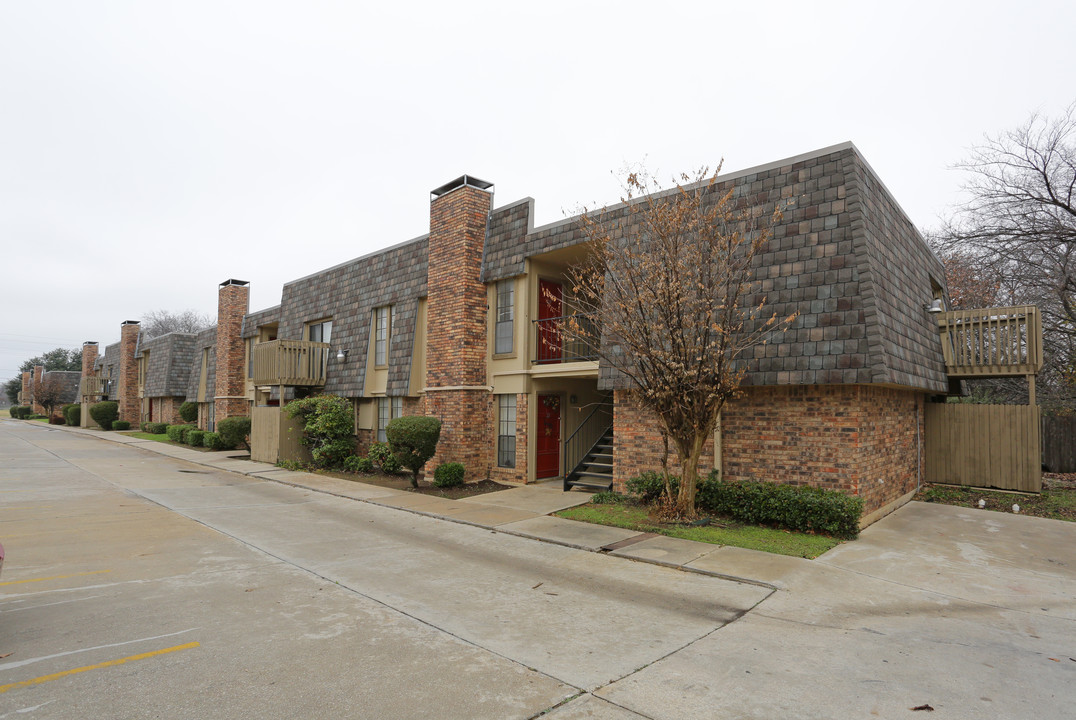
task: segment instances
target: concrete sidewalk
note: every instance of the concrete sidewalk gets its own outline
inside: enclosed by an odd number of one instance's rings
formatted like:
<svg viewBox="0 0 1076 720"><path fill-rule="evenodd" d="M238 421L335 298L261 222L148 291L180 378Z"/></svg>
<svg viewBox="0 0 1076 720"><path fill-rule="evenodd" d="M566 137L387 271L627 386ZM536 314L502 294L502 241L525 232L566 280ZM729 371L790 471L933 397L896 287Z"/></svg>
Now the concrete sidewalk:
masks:
<svg viewBox="0 0 1076 720"><path fill-rule="evenodd" d="M234 451L204 452L185 447L130 437L120 433L63 426L47 426L52 429L81 434L134 447L196 464L341 497L554 544L756 585L771 589L783 589L782 577L797 571L807 560L746 549L703 543L576 521L552 516L555 512L587 503L593 494L579 491L563 492L558 484L523 485L507 490L455 500L397 490L364 483L280 468L273 465L235 458L245 453Z"/></svg>

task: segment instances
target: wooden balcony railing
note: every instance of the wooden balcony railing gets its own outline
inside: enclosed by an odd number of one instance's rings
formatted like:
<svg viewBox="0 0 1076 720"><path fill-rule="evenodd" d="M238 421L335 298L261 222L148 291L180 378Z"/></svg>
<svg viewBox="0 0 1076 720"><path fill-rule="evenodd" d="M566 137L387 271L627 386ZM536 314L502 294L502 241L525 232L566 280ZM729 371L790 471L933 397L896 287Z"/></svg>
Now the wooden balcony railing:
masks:
<svg viewBox="0 0 1076 720"><path fill-rule="evenodd" d="M569 316L534 320L535 332L535 357L533 362L540 364L551 364L575 362L598 359L598 354L592 339L598 336L596 319L589 315Z"/></svg>
<svg viewBox="0 0 1076 720"><path fill-rule="evenodd" d="M955 378L979 378L1035 375L1042 366L1042 339L1041 318L1036 306L1016 306L942 312L938 315L939 329L948 376Z"/></svg>
<svg viewBox="0 0 1076 720"><path fill-rule="evenodd" d="M83 398L100 396L108 394L108 383L107 379L96 376L81 376L80 383L79 395Z"/></svg>
<svg viewBox="0 0 1076 720"><path fill-rule="evenodd" d="M253 383L259 385L319 386L325 384L327 360L330 348L328 343L292 340L274 340L253 345Z"/></svg>

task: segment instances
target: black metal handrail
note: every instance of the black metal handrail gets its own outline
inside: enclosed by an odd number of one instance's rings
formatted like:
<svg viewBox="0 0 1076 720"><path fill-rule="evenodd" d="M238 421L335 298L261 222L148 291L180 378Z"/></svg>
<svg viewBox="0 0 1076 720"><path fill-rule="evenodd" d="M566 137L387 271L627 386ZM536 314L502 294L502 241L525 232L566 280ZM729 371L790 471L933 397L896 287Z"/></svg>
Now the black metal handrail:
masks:
<svg viewBox="0 0 1076 720"><path fill-rule="evenodd" d="M608 392L596 406L564 442L564 466L566 470L566 478L579 471L579 467L598 441L613 424L613 411L612 394Z"/></svg>
<svg viewBox="0 0 1076 720"><path fill-rule="evenodd" d="M536 349L534 363L547 364L584 361L597 359L598 355L593 342L598 336L597 330L598 326L595 316L588 314L573 315L534 320L535 327ZM572 331L570 322L578 325L578 332Z"/></svg>

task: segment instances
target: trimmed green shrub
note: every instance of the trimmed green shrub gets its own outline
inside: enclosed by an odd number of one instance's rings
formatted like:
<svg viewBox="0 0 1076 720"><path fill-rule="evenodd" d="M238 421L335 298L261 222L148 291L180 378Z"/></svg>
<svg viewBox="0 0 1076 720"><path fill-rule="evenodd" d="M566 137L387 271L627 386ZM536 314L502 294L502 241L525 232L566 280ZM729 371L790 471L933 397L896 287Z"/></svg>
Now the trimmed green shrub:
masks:
<svg viewBox="0 0 1076 720"><path fill-rule="evenodd" d="M197 423L198 417L198 406L196 402L184 401L179 408L179 417L187 423Z"/></svg>
<svg viewBox="0 0 1076 720"><path fill-rule="evenodd" d="M591 497L590 502L593 504L620 504L624 502L625 497L616 491L601 491L596 493Z"/></svg>
<svg viewBox="0 0 1076 720"><path fill-rule="evenodd" d="M124 431L129 430L130 426L130 422L123 420L116 420L112 422L111 427L112 430L120 431Z"/></svg>
<svg viewBox="0 0 1076 720"><path fill-rule="evenodd" d="M242 446L249 449L246 441L251 429L251 419L247 416L238 416L223 419L216 423L216 430L220 435L226 447L230 449Z"/></svg>
<svg viewBox="0 0 1076 720"><path fill-rule="evenodd" d="M318 467L330 467L339 466L350 456L354 455L354 416L352 403L345 398L333 395L319 395L292 401L283 408L290 417L300 419L303 423L303 437L301 442L310 448L313 464Z"/></svg>
<svg viewBox="0 0 1076 720"><path fill-rule="evenodd" d="M177 424L175 425L168 425L166 428L166 432L167 436L170 441L180 443L184 442L185 433L196 426L187 424Z"/></svg>
<svg viewBox="0 0 1076 720"><path fill-rule="evenodd" d="M10 416L14 419L26 419L30 413L30 408L27 406L14 406L10 408Z"/></svg>
<svg viewBox="0 0 1076 720"><path fill-rule="evenodd" d="M201 430L193 429L186 433L185 443L193 447L204 447L204 438L205 432Z"/></svg>
<svg viewBox="0 0 1076 720"><path fill-rule="evenodd" d="M863 508L863 499L839 491L758 481L729 482L721 480L714 472L709 478L700 483L696 500L699 508L712 513L726 515L743 523L771 525L791 530L823 533L837 537L852 538L858 536L858 524Z"/></svg>
<svg viewBox="0 0 1076 720"><path fill-rule="evenodd" d="M367 457L352 455L344 460L343 467L346 471L360 473L364 473L368 474L374 472L374 463Z"/></svg>
<svg viewBox="0 0 1076 720"><path fill-rule="evenodd" d="M151 422L143 423L143 431L149 434L153 434L157 435L165 433L168 427L166 423Z"/></svg>
<svg viewBox="0 0 1076 720"><path fill-rule="evenodd" d="M219 433L215 432L205 432L202 438L203 446L209 449L218 451L227 449Z"/></svg>
<svg viewBox="0 0 1076 720"><path fill-rule="evenodd" d="M102 401L91 405L89 410L91 418L104 430L108 430L112 429L113 421L118 420L118 403L115 401Z"/></svg>
<svg viewBox="0 0 1076 720"><path fill-rule="evenodd" d="M387 443L375 442L370 445L367 456L378 468L383 470L385 462L393 455Z"/></svg>
<svg viewBox="0 0 1076 720"><path fill-rule="evenodd" d="M639 501L645 504L653 504L661 498L665 487L665 477L659 472L647 471L626 481L625 487L629 495L636 497ZM674 495L678 492L679 478L672 475L669 479L670 489Z"/></svg>
<svg viewBox="0 0 1076 720"><path fill-rule="evenodd" d="M77 403L71 403L63 406L61 411L67 425L72 426L79 426L81 421L81 405Z"/></svg>
<svg viewBox="0 0 1076 720"><path fill-rule="evenodd" d="M391 455L385 459L381 466L381 471L389 475L395 475L401 471L401 464L398 458L394 455Z"/></svg>
<svg viewBox="0 0 1076 720"><path fill-rule="evenodd" d="M444 488L462 485L464 481L465 469L464 465L460 463L443 463L436 468L434 472L434 479L433 484L438 487Z"/></svg>
<svg viewBox="0 0 1076 720"><path fill-rule="evenodd" d="M386 428L386 434L391 451L402 466L411 472L411 487L418 487L418 475L428 460L434 455L440 434L441 426L440 420L434 417L414 416L405 416L390 420Z"/></svg>

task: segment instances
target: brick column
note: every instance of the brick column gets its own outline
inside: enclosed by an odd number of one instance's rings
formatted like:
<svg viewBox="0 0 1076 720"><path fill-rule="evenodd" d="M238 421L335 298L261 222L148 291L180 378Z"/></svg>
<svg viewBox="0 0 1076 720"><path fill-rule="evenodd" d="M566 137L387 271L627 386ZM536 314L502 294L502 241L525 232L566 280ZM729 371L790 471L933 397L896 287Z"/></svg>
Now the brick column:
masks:
<svg viewBox="0 0 1076 720"><path fill-rule="evenodd" d="M462 462L470 479L488 477L493 453L492 431L489 420L491 396L486 373L487 341L487 307L486 288L480 277L487 223L492 201L491 183L464 176L433 191L430 212L427 343L425 406L426 414L438 417L442 423L441 437L436 454L428 466L433 468L444 462Z"/></svg>
<svg viewBox="0 0 1076 720"><path fill-rule="evenodd" d="M99 353L98 343L94 341L88 341L83 343L82 356L82 378L93 377L95 374L94 366ZM80 395L78 399L81 405L80 416L80 426L84 428L96 427L96 424L89 415L89 409L90 405L97 401L98 397L87 398L87 396L82 395L82 389L80 384Z"/></svg>
<svg viewBox="0 0 1076 720"><path fill-rule="evenodd" d="M224 418L250 415L249 403L246 397L245 346L242 336L242 322L249 309L249 282L230 279L220 284L218 295L218 320L216 330L214 408L214 421L218 422Z"/></svg>
<svg viewBox="0 0 1076 720"><path fill-rule="evenodd" d="M130 422L133 428L139 427L141 403L138 394L138 365L135 357L140 330L139 321L129 320L121 323L121 332L119 354L119 368L116 394L118 403L119 419Z"/></svg>
<svg viewBox="0 0 1076 720"><path fill-rule="evenodd" d="M28 406L31 404L32 394L32 374L30 371L22 372L22 386L21 405Z"/></svg>
<svg viewBox="0 0 1076 720"><path fill-rule="evenodd" d="M34 414L43 415L45 410L37 401L43 376L44 370L43 366L38 365L33 368L32 393L32 411Z"/></svg>

